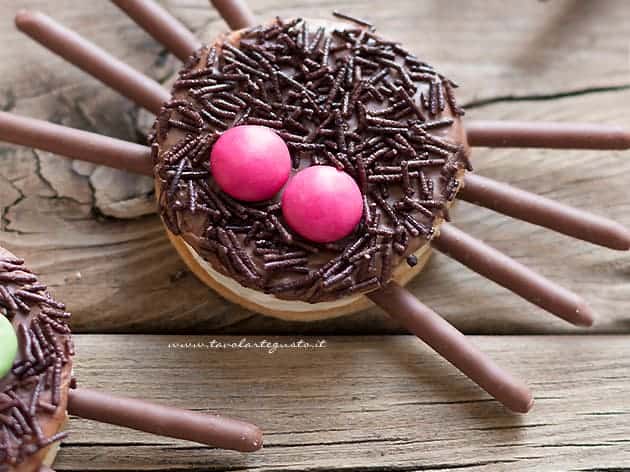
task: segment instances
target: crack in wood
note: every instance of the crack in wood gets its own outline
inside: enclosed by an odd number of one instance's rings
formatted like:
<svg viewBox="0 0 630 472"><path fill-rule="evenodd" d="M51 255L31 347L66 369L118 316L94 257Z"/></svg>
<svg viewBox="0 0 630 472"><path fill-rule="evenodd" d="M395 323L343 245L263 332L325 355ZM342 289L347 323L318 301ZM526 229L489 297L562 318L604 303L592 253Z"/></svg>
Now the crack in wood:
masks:
<svg viewBox="0 0 630 472"><path fill-rule="evenodd" d="M7 112L11 111L16 105L16 96L12 88L8 88L4 93L0 94L0 96L4 97L4 100L0 106L0 110Z"/></svg>
<svg viewBox="0 0 630 472"><path fill-rule="evenodd" d="M558 443L556 444L544 444L536 446L542 448L555 448L576 447L582 448L603 447L608 447L615 446L615 444L607 443Z"/></svg>
<svg viewBox="0 0 630 472"><path fill-rule="evenodd" d="M493 460L491 461L482 461L462 463L439 463L419 465L412 464L408 465L374 466L339 466L334 467L326 466L316 466L302 465L297 469L289 464L285 466L260 466L252 464L247 466L213 465L209 464L201 467L195 466L185 468L190 472L208 472L212 471L233 472L242 472L258 470L266 472L285 472L288 470L298 470L302 472L419 472L427 472L445 470L459 470L498 465L511 464L518 461L514 460ZM143 467L143 470L149 470L152 472L177 472L183 469L180 467L171 467L163 468ZM131 469L117 467L113 468L99 468L99 472L138 472L137 468ZM612 469L606 472L613 472Z"/></svg>
<svg viewBox="0 0 630 472"><path fill-rule="evenodd" d="M79 448L106 447L104 448L125 447L157 447L162 448L169 445L165 443L137 442L85 442L87 443L65 441L60 444L61 449ZM201 446L191 449L198 449L202 450L211 448ZM175 448L180 450L187 448Z"/></svg>
<svg viewBox="0 0 630 472"><path fill-rule="evenodd" d="M560 91L546 94L536 93L521 95L501 95L493 97L489 97L479 100L473 100L463 104L463 108L469 110L481 108L490 105L501 103L521 102L532 101L545 101L576 97L593 94L611 92L630 90L630 84L624 84L615 86L589 87L566 91Z"/></svg>
<svg viewBox="0 0 630 472"><path fill-rule="evenodd" d="M19 231L14 230L9 228L11 221L8 215L9 211L16 205L23 201L25 197L22 191L17 187L9 179L5 179L8 185L16 192L18 196L11 202L5 206L1 209L0 220L0 227L2 231L9 232L13 232L20 235Z"/></svg>
<svg viewBox="0 0 630 472"><path fill-rule="evenodd" d="M508 430L512 429L516 430L520 430L528 428L532 428L550 426L554 426L554 423L537 423L533 424L523 424L504 426L495 426L475 428L471 428L472 430L481 431L493 431Z"/></svg>
<svg viewBox="0 0 630 472"><path fill-rule="evenodd" d="M590 468L572 469L573 471L580 472L629 472L630 468L626 467L600 467L596 468Z"/></svg>

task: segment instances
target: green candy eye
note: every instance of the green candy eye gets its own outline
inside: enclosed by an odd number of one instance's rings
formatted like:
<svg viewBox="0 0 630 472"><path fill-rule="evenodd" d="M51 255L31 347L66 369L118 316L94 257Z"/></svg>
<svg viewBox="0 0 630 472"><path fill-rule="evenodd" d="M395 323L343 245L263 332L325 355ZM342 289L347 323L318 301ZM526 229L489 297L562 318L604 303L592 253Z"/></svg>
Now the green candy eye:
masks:
<svg viewBox="0 0 630 472"><path fill-rule="evenodd" d="M18 346L18 342L16 333L10 321L0 313L0 378L3 377L10 372L17 354Z"/></svg>

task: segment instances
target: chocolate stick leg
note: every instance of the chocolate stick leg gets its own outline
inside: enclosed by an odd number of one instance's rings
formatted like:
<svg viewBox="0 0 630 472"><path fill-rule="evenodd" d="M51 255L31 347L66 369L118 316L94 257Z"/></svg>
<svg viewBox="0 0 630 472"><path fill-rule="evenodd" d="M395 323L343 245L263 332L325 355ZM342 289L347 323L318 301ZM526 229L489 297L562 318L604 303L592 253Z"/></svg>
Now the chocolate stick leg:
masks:
<svg viewBox="0 0 630 472"><path fill-rule="evenodd" d="M86 389L70 389L68 399L68 412L73 415L101 422L130 428L159 435L196 442L210 446L246 452L256 451L262 447L262 432L254 425L241 421L214 415L203 414L178 408L164 406L135 399L115 396Z"/></svg>
<svg viewBox="0 0 630 472"><path fill-rule="evenodd" d="M28 146L47 151L67 157L109 166L135 173L146 175L152 175L152 164L149 147L47 122L20 116L5 112L0 112L0 139L15 144Z"/></svg>
<svg viewBox="0 0 630 472"><path fill-rule="evenodd" d="M211 2L232 30L236 30L253 26L257 24L256 18L245 2L244 0L211 0Z"/></svg>
<svg viewBox="0 0 630 472"><path fill-rule="evenodd" d="M23 11L18 13L15 19L16 26L23 32L47 48L146 109L157 114L163 104L170 99L170 93L159 84L80 36L76 33L64 27L42 13Z"/></svg>
<svg viewBox="0 0 630 472"><path fill-rule="evenodd" d="M457 196L462 199L512 217L551 229L578 239L619 250L630 250L630 231L617 222L570 207L549 199L476 174L467 173L464 178L464 184Z"/></svg>
<svg viewBox="0 0 630 472"><path fill-rule="evenodd" d="M163 8L154 0L112 0L112 2L122 10L148 33L155 39L181 60L185 61L197 50L202 46L199 40L182 24L172 15Z"/></svg>
<svg viewBox="0 0 630 472"><path fill-rule="evenodd" d="M487 278L505 287L529 301L573 324L584 326L590 326L593 322L593 312L579 296L547 279L495 249L461 231L449 223L444 223L440 226L439 235L432 240L432 244L435 248L472 269Z"/></svg>
<svg viewBox="0 0 630 472"><path fill-rule="evenodd" d="M531 122L492 121L471 121L466 123L466 129L468 141L471 146L490 147L523 147L569 149L621 150L630 148L630 131L618 126L611 125Z"/></svg>
<svg viewBox="0 0 630 472"><path fill-rule="evenodd" d="M432 310L421 302L409 291L394 282L391 282L381 289L368 293L367 296L411 332L417 336L482 388L512 411L525 413L531 409L533 401L530 391L524 383L502 369L472 344L465 336Z"/></svg>

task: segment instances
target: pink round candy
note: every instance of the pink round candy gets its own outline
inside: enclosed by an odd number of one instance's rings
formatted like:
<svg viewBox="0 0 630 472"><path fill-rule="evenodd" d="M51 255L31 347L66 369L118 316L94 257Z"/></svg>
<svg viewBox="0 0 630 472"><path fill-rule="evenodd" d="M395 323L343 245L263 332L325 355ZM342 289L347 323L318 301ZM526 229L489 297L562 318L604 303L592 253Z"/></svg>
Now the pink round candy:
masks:
<svg viewBox="0 0 630 472"><path fill-rule="evenodd" d="M274 196L287 181L291 168L291 158L285 142L272 129L262 126L244 125L232 128L223 133L213 146L210 157L212 174L216 182L223 191L236 199L250 202L266 200Z"/></svg>
<svg viewBox="0 0 630 472"><path fill-rule="evenodd" d="M304 238L316 242L323 243L336 241L350 234L361 219L363 211L363 202L361 193L354 179L348 174L333 167L320 165L307 168L299 172L290 179L283 193L282 200L282 209L284 218L289 226Z"/></svg>

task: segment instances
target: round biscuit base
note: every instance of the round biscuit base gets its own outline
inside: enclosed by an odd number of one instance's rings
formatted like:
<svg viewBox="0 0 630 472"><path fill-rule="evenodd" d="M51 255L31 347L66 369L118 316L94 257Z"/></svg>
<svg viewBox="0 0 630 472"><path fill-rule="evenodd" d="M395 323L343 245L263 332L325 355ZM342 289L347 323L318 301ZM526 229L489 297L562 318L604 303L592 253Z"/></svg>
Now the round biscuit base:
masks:
<svg viewBox="0 0 630 472"><path fill-rule="evenodd" d="M348 315L372 306L372 302L364 295L360 294L329 302L311 303L295 300L284 300L271 295L241 285L233 279L217 271L206 261L201 258L191 246L180 237L166 230L168 237L180 256L191 271L205 284L216 291L221 296L252 311L269 316L289 321L314 321ZM417 258L417 264L412 267L404 263L395 268L393 272L393 280L404 286L413 278L421 272L430 258L431 246L427 243L414 253Z"/></svg>

